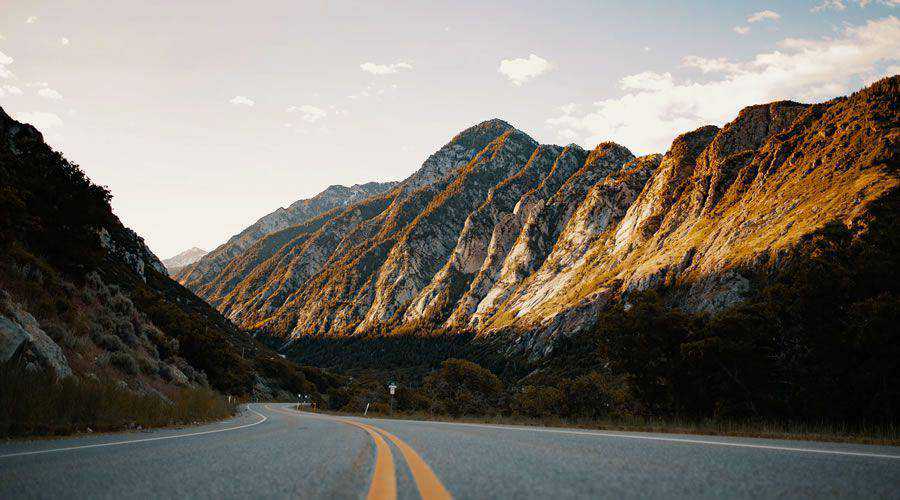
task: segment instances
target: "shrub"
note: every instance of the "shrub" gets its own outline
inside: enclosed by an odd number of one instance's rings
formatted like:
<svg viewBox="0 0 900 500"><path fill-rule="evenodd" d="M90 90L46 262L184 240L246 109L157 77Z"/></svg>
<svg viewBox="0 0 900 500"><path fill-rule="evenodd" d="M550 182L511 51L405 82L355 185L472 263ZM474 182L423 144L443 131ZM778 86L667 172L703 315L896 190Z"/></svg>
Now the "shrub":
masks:
<svg viewBox="0 0 900 500"><path fill-rule="evenodd" d="M126 348L123 342L117 337L113 335L103 333L95 330L91 335L91 337L95 344L110 352L115 352L124 350Z"/></svg>
<svg viewBox="0 0 900 500"><path fill-rule="evenodd" d="M600 419L620 415L624 406L632 399L628 387L623 378L615 378L611 380L597 372L591 372L577 378L565 387L565 410L568 416L583 418Z"/></svg>
<svg viewBox="0 0 900 500"><path fill-rule="evenodd" d="M113 353L110 357L110 364L111 364L119 369L123 372L129 375L135 375L139 372L140 368L138 364L133 357L122 351Z"/></svg>
<svg viewBox="0 0 900 500"><path fill-rule="evenodd" d="M561 414L563 410L564 396L561 390L555 387L539 386L526 386L518 393L513 397L512 408L514 412L532 417L542 417Z"/></svg>
<svg viewBox="0 0 900 500"><path fill-rule="evenodd" d="M397 391L395 404L398 411L405 412L416 412L428 410L432 405L432 400L425 393L420 390L407 387L400 387Z"/></svg>
<svg viewBox="0 0 900 500"><path fill-rule="evenodd" d="M425 390L434 397L432 409L440 413L448 413L454 416L483 414L496 412L499 399L503 391L503 385L499 378L489 371L474 363L458 359L450 359L443 362L440 368L425 378Z"/></svg>

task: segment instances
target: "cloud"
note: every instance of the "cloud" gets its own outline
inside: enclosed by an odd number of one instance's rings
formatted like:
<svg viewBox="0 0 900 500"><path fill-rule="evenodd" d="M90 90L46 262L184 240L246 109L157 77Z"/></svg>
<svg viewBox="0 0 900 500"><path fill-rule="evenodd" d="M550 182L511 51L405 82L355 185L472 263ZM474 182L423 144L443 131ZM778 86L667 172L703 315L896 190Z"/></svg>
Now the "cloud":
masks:
<svg viewBox="0 0 900 500"><path fill-rule="evenodd" d="M401 70L412 70L413 66L409 62L400 61L392 64L378 64L371 62L366 62L361 64L360 67L363 71L376 75L384 75L397 73Z"/></svg>
<svg viewBox="0 0 900 500"><path fill-rule="evenodd" d="M42 97L47 99L54 100L62 100L63 96L57 91L46 87L38 90L37 94Z"/></svg>
<svg viewBox="0 0 900 500"><path fill-rule="evenodd" d="M66 46L70 44L70 40L66 37L61 37L60 39L60 43L62 46Z"/></svg>
<svg viewBox="0 0 900 500"><path fill-rule="evenodd" d="M828 10L837 11L844 11L848 2L851 3L856 3L860 8L864 8L871 4L876 4L889 7L895 7L900 6L900 0L823 0L812 8L811 7L811 12L819 12Z"/></svg>
<svg viewBox="0 0 900 500"><path fill-rule="evenodd" d="M34 16L30 16L26 18L25 23L28 24L33 24L38 21L38 17Z"/></svg>
<svg viewBox="0 0 900 500"><path fill-rule="evenodd" d="M593 108L582 114L568 113L549 119L548 123L563 137L571 131L577 131L584 144L589 145L605 140L614 140L641 152L665 151L675 135L709 123L722 124L735 117L739 110L747 105L782 99L820 101L842 94L888 73L900 60L900 21L894 15L861 25L846 27L839 37L831 39L786 39L780 42L777 50L758 54L750 60L736 61L689 56L682 60L684 67L700 70L704 77L697 79L677 79L671 73L650 71L624 77L619 82L624 95L595 102Z"/></svg>
<svg viewBox="0 0 900 500"><path fill-rule="evenodd" d="M14 62L13 58L0 51L0 78L5 79L9 79L15 77L14 73L6 67Z"/></svg>
<svg viewBox="0 0 900 500"><path fill-rule="evenodd" d="M576 103L568 103L566 104L558 107L557 109L566 115L569 115L574 114L578 107Z"/></svg>
<svg viewBox="0 0 900 500"><path fill-rule="evenodd" d="M57 115L50 112L34 111L32 112L21 112L13 113L13 117L17 120L24 123L29 123L42 131L62 127L63 123L62 119Z"/></svg>
<svg viewBox="0 0 900 500"><path fill-rule="evenodd" d="M842 11L846 9L846 7L843 0L823 0L821 3L815 6L811 10L811 12L820 12L826 10Z"/></svg>
<svg viewBox="0 0 900 500"><path fill-rule="evenodd" d="M0 97L3 97L17 95L22 95L23 91L18 87L10 85L4 85L0 87Z"/></svg>
<svg viewBox="0 0 900 500"><path fill-rule="evenodd" d="M748 26L735 26L733 29L734 32L741 35L745 35L749 33L750 31L750 27Z"/></svg>
<svg viewBox="0 0 900 500"><path fill-rule="evenodd" d="M300 106L290 106L285 110L289 113L299 112L301 115L301 119L309 123L314 123L326 117L328 113L324 110L312 105L305 104Z"/></svg>
<svg viewBox="0 0 900 500"><path fill-rule="evenodd" d="M747 19L747 23L754 23L769 20L775 21L781 18L781 15L771 10L764 10L751 14Z"/></svg>
<svg viewBox="0 0 900 500"><path fill-rule="evenodd" d="M232 105L245 106L252 107L256 103L251 99L247 97L238 95L233 98L229 101Z"/></svg>
<svg viewBox="0 0 900 500"><path fill-rule="evenodd" d="M519 86L551 70L553 66L550 62L537 55L532 53L527 58L505 59L501 61L497 71L506 76L514 85Z"/></svg>

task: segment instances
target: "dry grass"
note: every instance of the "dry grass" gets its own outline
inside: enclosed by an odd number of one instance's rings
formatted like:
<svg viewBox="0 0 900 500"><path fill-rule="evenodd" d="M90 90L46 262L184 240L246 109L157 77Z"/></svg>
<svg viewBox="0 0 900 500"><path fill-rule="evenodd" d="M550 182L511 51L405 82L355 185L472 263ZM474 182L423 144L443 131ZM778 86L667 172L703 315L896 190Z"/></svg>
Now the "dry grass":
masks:
<svg viewBox="0 0 900 500"><path fill-rule="evenodd" d="M154 394L137 394L113 382L86 378L81 380L71 377L60 380L49 374L32 373L15 366L0 366L0 437L62 435L91 431L104 432L130 429L158 427L224 419L235 415L236 405L228 402L224 396L208 389L181 388L168 395L169 402Z"/></svg>
<svg viewBox="0 0 900 500"><path fill-rule="evenodd" d="M895 425L843 425L824 423L806 423L782 421L720 420L694 420L671 418L644 418L638 417L601 420L570 419L557 417L533 418L515 415L475 416L454 417L420 412L414 413L374 413L371 407L368 416L377 418L486 424L597 430L742 437L806 441L849 443L900 446L900 428ZM362 416L360 413L333 412L323 412L338 415Z"/></svg>

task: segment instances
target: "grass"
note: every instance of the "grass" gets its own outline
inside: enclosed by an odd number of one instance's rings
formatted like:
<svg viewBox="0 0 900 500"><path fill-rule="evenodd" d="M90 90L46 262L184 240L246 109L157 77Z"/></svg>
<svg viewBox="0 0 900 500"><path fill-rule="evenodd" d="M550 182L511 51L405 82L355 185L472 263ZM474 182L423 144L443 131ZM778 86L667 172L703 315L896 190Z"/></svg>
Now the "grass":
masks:
<svg viewBox="0 0 900 500"><path fill-rule="evenodd" d="M69 377L61 380L50 374L28 372L16 366L0 366L0 437L57 436L85 432L105 432L179 425L219 420L233 416L237 407L220 394L208 389L180 388L167 395L169 402L154 394L137 394L111 381Z"/></svg>
<svg viewBox="0 0 900 500"><path fill-rule="evenodd" d="M540 418L513 415L471 416L456 417L422 412L408 413L373 413L370 408L369 416L378 418L502 425L532 426L597 430L742 437L789 440L847 443L900 446L900 427L892 424L876 425L845 425L825 423L807 423L779 421L725 420L697 420L670 418L631 417L603 420L572 419L555 416ZM333 414L361 416L361 413L325 412Z"/></svg>

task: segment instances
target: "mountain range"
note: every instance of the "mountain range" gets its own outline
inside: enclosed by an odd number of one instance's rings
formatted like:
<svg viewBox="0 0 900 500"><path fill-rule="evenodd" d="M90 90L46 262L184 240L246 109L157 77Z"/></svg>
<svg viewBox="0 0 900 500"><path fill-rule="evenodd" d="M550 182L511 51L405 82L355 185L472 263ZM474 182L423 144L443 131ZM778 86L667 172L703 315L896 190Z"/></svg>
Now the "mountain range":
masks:
<svg viewBox="0 0 900 500"><path fill-rule="evenodd" d="M209 252L197 247L193 247L170 258L162 260L163 265L165 266L170 275L174 275L184 267L199 260Z"/></svg>
<svg viewBox="0 0 900 500"><path fill-rule="evenodd" d="M667 286L669 305L689 312L713 314L740 302L753 292L755 280L796 260L800 242L830 224L839 224L856 233L864 232L872 216L870 207L895 195L899 182L896 166L899 79L895 75L849 96L814 105L783 101L747 107L723 127L705 126L679 135L666 153L637 156L624 146L605 141L589 151L575 145L543 145L501 119L492 119L463 130L423 162L422 167L402 182L335 188L269 215L182 271L175 277L241 327L288 339L305 336L381 335L399 331L456 331L507 338L516 348L538 353L552 345L550 340L592 327L598 312L641 291Z"/></svg>

